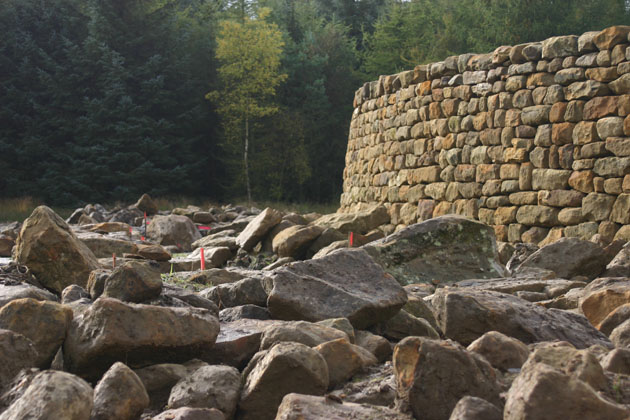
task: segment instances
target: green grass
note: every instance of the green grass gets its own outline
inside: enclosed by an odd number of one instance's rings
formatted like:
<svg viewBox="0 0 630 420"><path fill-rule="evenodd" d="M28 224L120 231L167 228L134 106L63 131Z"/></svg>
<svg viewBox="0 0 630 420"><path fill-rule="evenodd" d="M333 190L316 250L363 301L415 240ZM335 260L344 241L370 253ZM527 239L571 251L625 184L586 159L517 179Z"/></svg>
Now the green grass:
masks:
<svg viewBox="0 0 630 420"><path fill-rule="evenodd" d="M31 197L18 198L0 199L0 222L22 221L28 217L29 217L33 210L40 205L46 204ZM66 208L52 207L52 209L64 219L68 217L75 209Z"/></svg>

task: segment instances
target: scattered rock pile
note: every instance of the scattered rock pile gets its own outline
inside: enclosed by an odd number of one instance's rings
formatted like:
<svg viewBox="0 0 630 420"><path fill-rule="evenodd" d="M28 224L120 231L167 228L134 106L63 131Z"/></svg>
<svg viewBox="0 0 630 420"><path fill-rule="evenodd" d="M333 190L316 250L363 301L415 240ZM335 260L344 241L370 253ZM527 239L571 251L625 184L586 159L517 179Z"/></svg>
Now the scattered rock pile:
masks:
<svg viewBox="0 0 630 420"><path fill-rule="evenodd" d="M109 214L96 204L76 212L68 222L99 218L99 223L66 223L45 206L35 210L16 237L15 262L0 269L0 419L248 419L503 419L630 418L630 279L627 244L603 245L569 237L540 248L497 244L492 229L475 220L449 215L410 226L386 237L378 228L388 217L382 206L356 214L318 216L232 207L204 210L192 207L159 213L146 195L135 205ZM141 213L140 220L116 221L112 217Z"/></svg>

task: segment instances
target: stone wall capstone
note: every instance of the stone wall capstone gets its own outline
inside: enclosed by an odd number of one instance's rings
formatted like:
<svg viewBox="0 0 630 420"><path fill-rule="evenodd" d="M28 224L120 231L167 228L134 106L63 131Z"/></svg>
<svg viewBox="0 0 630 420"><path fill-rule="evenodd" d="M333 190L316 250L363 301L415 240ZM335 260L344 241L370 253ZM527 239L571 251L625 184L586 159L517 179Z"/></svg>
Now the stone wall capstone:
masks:
<svg viewBox="0 0 630 420"><path fill-rule="evenodd" d="M356 92L347 150L340 212L352 212L380 202L387 207L392 221L383 230L391 231L429 218L451 213L469 216L493 226L499 241L547 243L562 237L598 238L606 243L614 239L630 239L630 26L616 26L597 32L551 38L540 42L500 47L488 54L465 54L378 79L363 86Z"/></svg>

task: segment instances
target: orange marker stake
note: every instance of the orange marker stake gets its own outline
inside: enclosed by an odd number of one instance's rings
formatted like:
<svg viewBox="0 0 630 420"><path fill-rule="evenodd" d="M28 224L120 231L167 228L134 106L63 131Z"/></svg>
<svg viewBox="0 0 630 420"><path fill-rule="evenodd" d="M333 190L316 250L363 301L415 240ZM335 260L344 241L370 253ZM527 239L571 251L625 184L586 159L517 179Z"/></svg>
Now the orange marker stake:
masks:
<svg viewBox="0 0 630 420"><path fill-rule="evenodd" d="M350 232L349 235L349 243L350 247L353 247L354 245L354 237L353 232Z"/></svg>
<svg viewBox="0 0 630 420"><path fill-rule="evenodd" d="M112 262L112 267L115 268L116 266L116 255L114 252L112 255L113 264Z"/></svg>
<svg viewBox="0 0 630 420"><path fill-rule="evenodd" d="M200 248L200 266L201 270L205 270L205 262L204 251L204 247Z"/></svg>

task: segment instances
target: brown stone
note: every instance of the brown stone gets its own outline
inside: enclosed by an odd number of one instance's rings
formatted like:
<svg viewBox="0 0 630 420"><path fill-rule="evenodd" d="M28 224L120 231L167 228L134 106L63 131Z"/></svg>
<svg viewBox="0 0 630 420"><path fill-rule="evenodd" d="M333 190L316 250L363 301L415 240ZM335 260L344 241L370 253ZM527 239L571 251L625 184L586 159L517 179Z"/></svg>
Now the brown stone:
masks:
<svg viewBox="0 0 630 420"><path fill-rule="evenodd" d="M568 123L563 123L553 124L552 131L552 142L557 145L567 144L572 142L572 137L575 124L566 122Z"/></svg>
<svg viewBox="0 0 630 420"><path fill-rule="evenodd" d="M630 31L630 26L613 26L603 30L596 35L593 39L594 44L596 45L599 50L608 50L612 49L616 45L622 43L627 42Z"/></svg>
<svg viewBox="0 0 630 420"><path fill-rule="evenodd" d="M573 143L577 145L582 145L590 143L599 140L599 137L597 133L596 122L578 122L574 128L572 135Z"/></svg>
<svg viewBox="0 0 630 420"><path fill-rule="evenodd" d="M589 193L594 191L593 180L595 176L593 171L588 170L586 171L578 171L572 172L569 178L568 183L570 187L578 191L585 193Z"/></svg>
<svg viewBox="0 0 630 420"><path fill-rule="evenodd" d="M578 207L581 205L584 194L578 191L564 190L544 190L538 192L538 203L542 205L557 207Z"/></svg>

